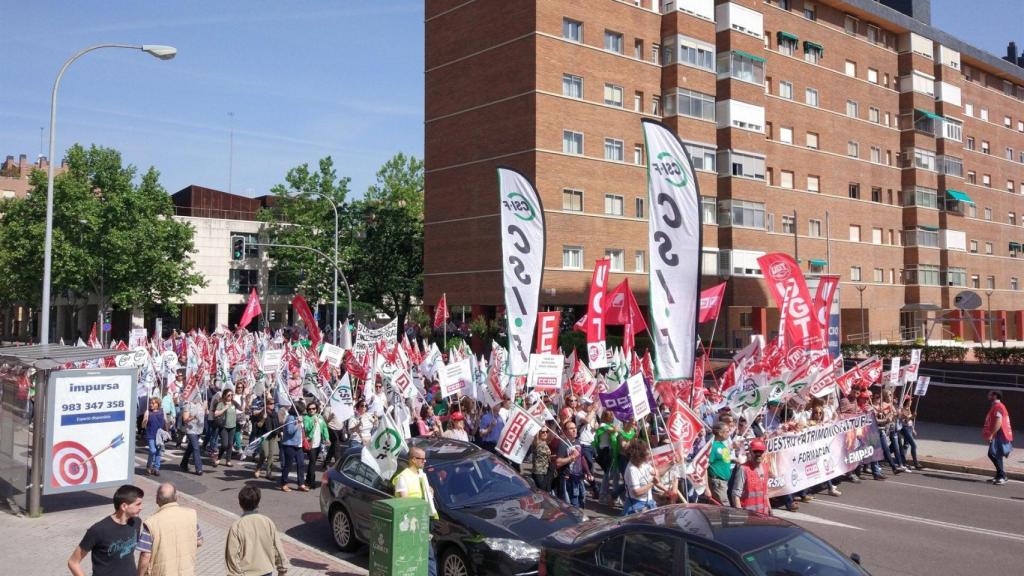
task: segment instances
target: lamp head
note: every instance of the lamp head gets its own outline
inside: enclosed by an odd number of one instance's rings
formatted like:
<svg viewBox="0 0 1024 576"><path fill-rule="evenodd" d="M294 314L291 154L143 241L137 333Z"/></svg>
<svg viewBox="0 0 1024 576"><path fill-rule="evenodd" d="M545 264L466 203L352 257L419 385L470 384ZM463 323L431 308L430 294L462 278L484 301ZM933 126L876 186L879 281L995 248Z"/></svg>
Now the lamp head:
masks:
<svg viewBox="0 0 1024 576"><path fill-rule="evenodd" d="M163 45L142 45L141 49L146 52L162 60L167 60L172 59L177 55L177 50L175 47Z"/></svg>

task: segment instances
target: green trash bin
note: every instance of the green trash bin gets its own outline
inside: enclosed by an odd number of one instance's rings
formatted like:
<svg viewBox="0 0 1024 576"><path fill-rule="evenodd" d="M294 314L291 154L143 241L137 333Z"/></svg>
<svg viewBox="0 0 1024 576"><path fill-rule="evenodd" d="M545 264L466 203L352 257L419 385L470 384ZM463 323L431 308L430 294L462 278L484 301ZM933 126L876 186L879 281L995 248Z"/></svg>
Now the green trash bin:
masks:
<svg viewBox="0 0 1024 576"><path fill-rule="evenodd" d="M394 498L375 502L371 509L371 523L369 569L370 576L426 576L428 569L428 551L430 530L429 507L425 500L414 498Z"/></svg>

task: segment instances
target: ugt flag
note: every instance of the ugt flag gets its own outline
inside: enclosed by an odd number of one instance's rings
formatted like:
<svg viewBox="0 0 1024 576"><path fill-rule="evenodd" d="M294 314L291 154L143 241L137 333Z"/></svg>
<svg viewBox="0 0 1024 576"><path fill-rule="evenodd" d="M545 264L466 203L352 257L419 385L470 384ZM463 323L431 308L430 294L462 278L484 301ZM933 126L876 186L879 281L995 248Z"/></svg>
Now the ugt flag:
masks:
<svg viewBox="0 0 1024 576"><path fill-rule="evenodd" d="M701 272L701 234L699 186L689 156L678 137L661 123L647 119L642 119L647 151L650 218L649 228L650 278L650 316L656 354L655 363L657 379L688 379L692 377L696 347L696 334Z"/></svg>
<svg viewBox="0 0 1024 576"><path fill-rule="evenodd" d="M508 343L508 374L518 376L527 374L534 330L537 316L539 296L542 278L545 243L543 208L535 189L525 176L509 168L499 168L500 205L503 279L505 296Z"/></svg>

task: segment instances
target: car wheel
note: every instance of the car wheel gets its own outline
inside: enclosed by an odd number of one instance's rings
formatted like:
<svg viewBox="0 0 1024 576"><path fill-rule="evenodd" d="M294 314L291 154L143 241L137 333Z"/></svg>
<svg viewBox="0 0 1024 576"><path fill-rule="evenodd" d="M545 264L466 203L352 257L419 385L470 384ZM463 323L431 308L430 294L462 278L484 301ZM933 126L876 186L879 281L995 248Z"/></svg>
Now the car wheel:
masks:
<svg viewBox="0 0 1024 576"><path fill-rule="evenodd" d="M342 507L338 506L331 510L330 520L332 535L335 543L342 551L349 552L354 551L358 546L355 536L351 519L347 512Z"/></svg>
<svg viewBox="0 0 1024 576"><path fill-rule="evenodd" d="M441 576L472 576L473 573L468 562L463 554L456 547L450 547L445 550L440 559L440 571Z"/></svg>

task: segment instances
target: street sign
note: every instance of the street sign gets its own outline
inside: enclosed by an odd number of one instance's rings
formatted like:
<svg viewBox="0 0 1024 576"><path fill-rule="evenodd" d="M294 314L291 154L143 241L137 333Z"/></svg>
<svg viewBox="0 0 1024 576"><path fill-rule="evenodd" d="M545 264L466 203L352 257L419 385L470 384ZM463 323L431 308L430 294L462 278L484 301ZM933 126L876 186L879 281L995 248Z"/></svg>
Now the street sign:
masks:
<svg viewBox="0 0 1024 576"><path fill-rule="evenodd" d="M110 332L111 328L111 324L108 322L104 322L102 326L102 331L105 332Z"/></svg>
<svg viewBox="0 0 1024 576"><path fill-rule="evenodd" d="M962 310L973 310L978 309L983 304L979 294L968 289L957 294L954 299L954 306Z"/></svg>

